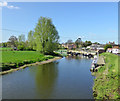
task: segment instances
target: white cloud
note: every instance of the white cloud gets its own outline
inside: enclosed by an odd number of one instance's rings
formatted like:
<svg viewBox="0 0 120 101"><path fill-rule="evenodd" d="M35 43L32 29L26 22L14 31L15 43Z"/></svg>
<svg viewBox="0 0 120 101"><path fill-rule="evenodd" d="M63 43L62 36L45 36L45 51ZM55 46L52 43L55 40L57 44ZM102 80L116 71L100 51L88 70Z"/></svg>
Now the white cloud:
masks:
<svg viewBox="0 0 120 101"><path fill-rule="evenodd" d="M11 5L7 5L9 4L5 1L4 2L0 2L0 7L6 7L10 9L19 9L19 7Z"/></svg>

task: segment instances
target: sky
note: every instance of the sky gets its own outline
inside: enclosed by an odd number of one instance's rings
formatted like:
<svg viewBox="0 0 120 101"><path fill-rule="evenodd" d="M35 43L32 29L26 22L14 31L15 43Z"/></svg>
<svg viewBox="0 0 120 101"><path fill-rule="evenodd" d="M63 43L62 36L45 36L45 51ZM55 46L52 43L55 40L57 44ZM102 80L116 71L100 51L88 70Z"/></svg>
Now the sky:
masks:
<svg viewBox="0 0 120 101"><path fill-rule="evenodd" d="M38 20L41 16L51 18L54 25L55 25L60 37L60 43L66 42L67 40L71 39L74 41L79 37L84 41L88 40L94 42L107 43L110 41L114 41L118 44L118 3L116 2L7 2L9 3L5 2L4 3L0 3L0 7L2 7L2 41L4 42L8 41L9 37L13 35L17 37L22 34L25 34L27 40L28 31L33 30L34 32L34 29L38 21Z"/></svg>

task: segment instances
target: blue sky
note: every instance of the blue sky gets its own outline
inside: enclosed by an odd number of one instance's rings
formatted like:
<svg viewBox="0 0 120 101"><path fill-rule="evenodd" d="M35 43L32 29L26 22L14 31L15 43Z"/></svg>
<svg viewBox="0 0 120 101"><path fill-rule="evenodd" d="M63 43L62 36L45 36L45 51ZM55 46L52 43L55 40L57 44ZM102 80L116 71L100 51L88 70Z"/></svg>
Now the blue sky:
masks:
<svg viewBox="0 0 120 101"><path fill-rule="evenodd" d="M20 34L25 34L26 38L27 38L28 33L30 30L34 30L35 27L40 16L47 17L51 18L58 31L60 38L60 42L65 42L69 39L71 39L74 41L79 37L81 37L83 41L88 40L95 42L105 43L109 41L113 41L117 42L118 40L118 3L116 2L95 2L74 2L76 3L70 2L65 2L61 3L49 2L46 3L42 2L10 2L6 4L8 5L2 7L2 29L9 29L9 31L7 30L3 30L2 33L3 36L2 39L3 42L8 41L8 38L12 35L14 35L18 37Z"/></svg>

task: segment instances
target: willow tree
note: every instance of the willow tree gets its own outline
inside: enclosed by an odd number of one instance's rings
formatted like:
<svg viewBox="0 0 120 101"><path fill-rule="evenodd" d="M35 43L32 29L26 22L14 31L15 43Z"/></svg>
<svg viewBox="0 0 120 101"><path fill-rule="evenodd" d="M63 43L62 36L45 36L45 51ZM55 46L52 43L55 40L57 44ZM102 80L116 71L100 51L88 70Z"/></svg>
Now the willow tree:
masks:
<svg viewBox="0 0 120 101"><path fill-rule="evenodd" d="M58 33L54 25L53 24L51 19L44 17L40 17L40 19L39 19L37 24L35 28L34 37L36 45L36 50L37 50L43 53L51 53L58 47L58 43L59 37Z"/></svg>

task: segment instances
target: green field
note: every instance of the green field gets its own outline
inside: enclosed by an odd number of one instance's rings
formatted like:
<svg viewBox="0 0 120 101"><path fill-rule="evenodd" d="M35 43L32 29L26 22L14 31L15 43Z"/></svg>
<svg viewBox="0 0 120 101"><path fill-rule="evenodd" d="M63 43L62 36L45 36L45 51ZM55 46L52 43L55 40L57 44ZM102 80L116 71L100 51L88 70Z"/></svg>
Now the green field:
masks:
<svg viewBox="0 0 120 101"><path fill-rule="evenodd" d="M0 51L8 51L12 50L12 48L6 47L2 47L4 48L0 48Z"/></svg>
<svg viewBox="0 0 120 101"><path fill-rule="evenodd" d="M118 75L119 77L118 70L118 56L114 54L108 53L104 53L100 55L103 55L105 59L105 64L106 62L105 66L103 66L98 70L99 71L95 73L96 78L94 80L94 85L93 89L94 91L94 95L96 99L116 99L120 98L118 92L118 86L119 88L118 79Z"/></svg>
<svg viewBox="0 0 120 101"><path fill-rule="evenodd" d="M27 64L43 61L54 57L52 56L46 56L42 54L38 53L40 52L34 51L2 51L2 63L1 61L2 67L3 72L4 70L8 70L12 68L16 68L25 64Z"/></svg>

